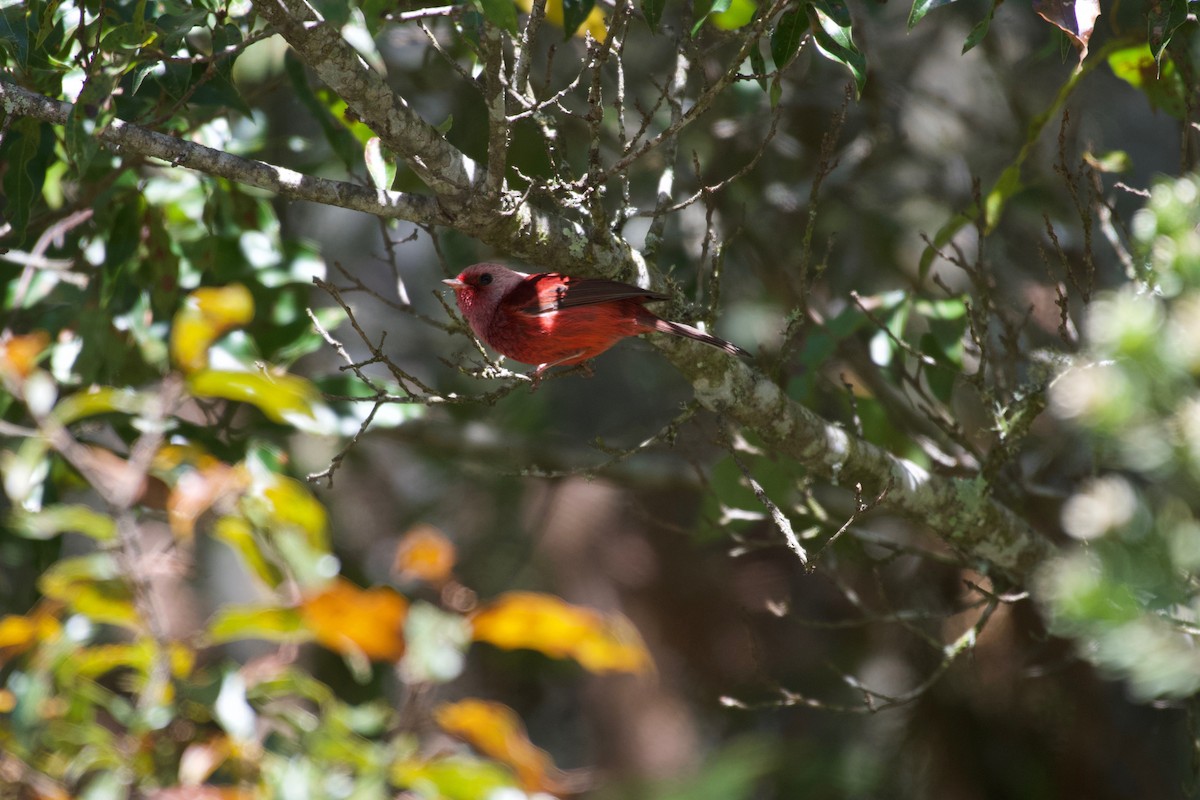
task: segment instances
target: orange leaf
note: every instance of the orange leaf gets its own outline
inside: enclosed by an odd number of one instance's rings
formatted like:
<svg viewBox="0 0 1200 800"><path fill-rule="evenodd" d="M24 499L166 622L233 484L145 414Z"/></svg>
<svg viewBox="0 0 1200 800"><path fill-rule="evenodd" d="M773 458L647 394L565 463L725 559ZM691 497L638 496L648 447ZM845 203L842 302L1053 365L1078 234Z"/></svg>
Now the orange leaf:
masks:
<svg viewBox="0 0 1200 800"><path fill-rule="evenodd" d="M533 649L555 658L572 658L591 671L645 672L651 668L650 655L629 619L617 614L605 615L593 610L569 604L554 596L524 592L509 592L483 607L472 616L473 638L506 649Z"/></svg>
<svg viewBox="0 0 1200 800"><path fill-rule="evenodd" d="M420 581L437 586L445 583L451 575L456 559L456 552L453 544L436 527L426 524L419 524L404 534L397 548L392 571L399 579Z"/></svg>
<svg viewBox="0 0 1200 800"><path fill-rule="evenodd" d="M49 333L39 330L29 334L14 336L0 343L0 375L7 375L19 379L27 378L36 366L38 358L50 342Z"/></svg>
<svg viewBox="0 0 1200 800"><path fill-rule="evenodd" d="M510 708L502 704L475 699L466 699L456 702L443 704L434 709L433 716L438 725L447 732L464 740L481 753L510 767L525 790L532 792L542 791L554 793L562 786L562 772L555 767L549 754L532 744L520 719Z"/></svg>
<svg viewBox="0 0 1200 800"><path fill-rule="evenodd" d="M193 534L196 522L207 510L224 498L238 495L250 485L250 474L243 465L231 466L211 458L201 468L183 471L172 488L167 500L167 511L172 531L176 536L189 537Z"/></svg>
<svg viewBox="0 0 1200 800"><path fill-rule="evenodd" d="M352 654L360 653L371 659L381 661L397 661L404 653L403 626L409 603L402 595L387 587L362 590L340 577L327 588L304 599L301 604L301 610L306 623L320 644L339 653Z"/></svg>
<svg viewBox="0 0 1200 800"><path fill-rule="evenodd" d="M206 780L230 757L233 751L233 746L228 736L220 735L204 741L194 742L188 745L181 756L178 771L181 785L194 787Z"/></svg>

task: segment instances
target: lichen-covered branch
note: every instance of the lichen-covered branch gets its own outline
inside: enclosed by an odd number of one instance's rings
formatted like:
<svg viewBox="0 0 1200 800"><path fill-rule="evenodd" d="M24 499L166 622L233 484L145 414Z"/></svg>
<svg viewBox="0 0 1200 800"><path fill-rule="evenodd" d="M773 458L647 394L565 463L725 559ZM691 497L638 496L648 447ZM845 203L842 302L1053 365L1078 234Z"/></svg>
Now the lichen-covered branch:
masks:
<svg viewBox="0 0 1200 800"><path fill-rule="evenodd" d="M285 197L351 209L388 218L401 219L425 225L445 224L449 221L434 198L410 193L379 190L346 182L310 176L279 166L238 156L189 141L117 120L99 133L99 139L114 151L155 158L217 177L275 192ZM31 117L52 124L65 125L73 105L37 94L0 79L0 105L8 114Z"/></svg>
<svg viewBox="0 0 1200 800"><path fill-rule="evenodd" d="M421 118L404 99L390 88L384 78L366 65L334 25L318 18L311 5L300 0L256 0L253 4L257 12L281 33L297 54L380 138L383 144L405 159L416 174L433 190L444 197L464 197L470 193L480 178L476 164L446 141L436 128Z"/></svg>
<svg viewBox="0 0 1200 800"><path fill-rule="evenodd" d="M537 209L524 202L520 193L507 189L506 181L489 181L486 171L448 142L376 73L367 66L334 26L317 18L311 6L298 0L254 0L255 9L288 41L301 61L308 65L380 138L383 144L405 159L414 172L438 195L437 204L447 219L444 223L501 251L547 268L579 271L582 265L607 276L647 275L642 256L615 233L602 229L588 230L573 220ZM499 193L483 191L488 186L501 186Z"/></svg>
<svg viewBox="0 0 1200 800"><path fill-rule="evenodd" d="M429 196L385 191L308 176L117 121L97 134L107 146L302 199L425 224L449 226L539 267L626 277L635 276L641 284L657 282L643 256L617 233L604 227L589 229L566 214L538 210L501 180L491 181L419 116L361 60L336 29L312 17L313 12L296 0L255 0L256 7L288 40L300 57L374 129L389 148L405 157L434 192ZM860 483L870 495L889 487L882 506L923 524L967 558L1021 581L1054 549L1022 519L991 496L984 478L955 479L934 475L855 436L788 398L776 382L745 364L687 342L671 340L660 345L679 370L691 380L699 404L756 433L774 454L796 460L816 477L849 487ZM64 125L72 106L0 81L0 104L8 112ZM494 124L501 122L502 83L492 85ZM684 113L653 141L671 146L669 131L677 130ZM495 168L503 165L503 143L496 138ZM503 60L496 48L492 65Z"/></svg>
<svg viewBox="0 0 1200 800"><path fill-rule="evenodd" d="M918 465L859 438L790 399L778 385L750 366L715 352L709 353L688 343L666 339L659 344L693 386L698 403L728 420L755 432L773 455L793 459L816 477L848 487L860 482L872 494L891 484L881 507L920 523L968 559L992 566L1006 577L1023 583L1034 567L1054 552L1054 546L1009 508L991 497L983 478L949 478L932 474Z"/></svg>

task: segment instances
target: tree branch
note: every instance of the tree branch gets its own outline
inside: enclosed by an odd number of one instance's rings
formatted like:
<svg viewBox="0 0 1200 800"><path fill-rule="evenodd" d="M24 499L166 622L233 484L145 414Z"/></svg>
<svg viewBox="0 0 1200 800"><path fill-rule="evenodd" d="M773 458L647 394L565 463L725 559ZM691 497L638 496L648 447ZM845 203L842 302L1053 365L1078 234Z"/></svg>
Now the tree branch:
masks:
<svg viewBox="0 0 1200 800"><path fill-rule="evenodd" d="M377 74L364 63L335 27L315 17L315 12L302 0L252 0L257 11L281 33L299 57L372 129L389 149L405 158L418 176L439 195L438 205L452 221L447 224L501 251L547 268L579 271L584 264L609 277L639 276L645 285L649 273L642 255L616 234L602 229L590 231L576 221L532 208L518 192L508 190L506 180L492 179L502 190L497 194L483 191L489 180L486 171L450 144Z"/></svg>
<svg viewBox="0 0 1200 800"><path fill-rule="evenodd" d="M257 12L280 32L297 54L380 138L383 144L405 159L417 175L435 192L446 197L459 198L468 196L482 176L475 162L448 143L434 127L419 116L402 97L394 92L383 77L369 68L334 26L318 18L311 5L301 0L254 0L253 4Z"/></svg>
<svg viewBox="0 0 1200 800"><path fill-rule="evenodd" d="M921 524L969 559L986 562L1007 577L1023 583L1037 565L1054 553L1056 548L1013 511L990 496L984 478L948 478L930 473L921 467L854 436L787 397L783 390L766 376L745 364L715 352L702 352L698 344L661 336L658 344L690 382L701 405L746 428L755 431L771 454L793 459L813 475L836 485L852 486L859 482L872 494L892 483L881 506Z"/></svg>
<svg viewBox="0 0 1200 800"><path fill-rule="evenodd" d="M644 259L627 242L612 234L599 241L589 238L580 224L520 203L520 194L505 192L501 201L507 208L498 214L494 208L467 206L446 198L370 188L351 183L315 177L264 162L248 159L117 120L98 133L98 139L114 150L152 157L180 166L274 192L288 198L355 210L389 219L401 219L423 225L453 227L500 250L546 268L579 271L582 265L591 265L602 274L625 275L633 263L637 275L648 274ZM26 90L0 77L0 106L12 115L26 116L57 125L65 125L73 105Z"/></svg>
<svg viewBox="0 0 1200 800"><path fill-rule="evenodd" d="M285 197L356 210L388 218L401 219L425 225L448 224L449 220L433 198L401 192L379 190L350 183L305 175L286 168L242 157L117 120L98 133L98 138L112 149L160 159L171 164L275 192ZM65 125L73 105L36 94L0 78L0 105L10 114L30 117L52 124Z"/></svg>
<svg viewBox="0 0 1200 800"><path fill-rule="evenodd" d="M677 367L692 383L700 404L759 434L773 452L793 458L817 477L847 486L860 483L875 493L891 482L885 506L922 524L967 557L989 562L1005 575L1021 580L1055 549L1009 509L990 497L984 478L950 479L930 474L922 468L855 437L788 398L776 384L739 361L716 362L724 357L688 341L669 339L658 343ZM645 281L650 275L640 254L618 236L600 231L591 239L577 223L537 211L508 191L500 200L508 206L501 214L447 198L427 198L310 177L279 167L239 157L117 121L98 134L106 144L270 190L286 196L429 224L450 225L535 263L563 269L589 262L608 274L621 274L632 266ZM63 125L72 107L0 80L0 103L9 113L25 115Z"/></svg>

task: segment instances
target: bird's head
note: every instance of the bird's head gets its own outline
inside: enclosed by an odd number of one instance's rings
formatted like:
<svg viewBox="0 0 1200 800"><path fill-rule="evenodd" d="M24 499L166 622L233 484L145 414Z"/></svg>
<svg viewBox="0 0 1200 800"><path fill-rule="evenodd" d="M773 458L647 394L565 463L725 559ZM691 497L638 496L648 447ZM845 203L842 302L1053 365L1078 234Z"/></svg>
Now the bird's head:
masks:
<svg viewBox="0 0 1200 800"><path fill-rule="evenodd" d="M442 282L454 289L459 309L470 319L479 314L491 313L505 296L521 283L527 275L494 263L480 263L468 267L453 279L446 279Z"/></svg>

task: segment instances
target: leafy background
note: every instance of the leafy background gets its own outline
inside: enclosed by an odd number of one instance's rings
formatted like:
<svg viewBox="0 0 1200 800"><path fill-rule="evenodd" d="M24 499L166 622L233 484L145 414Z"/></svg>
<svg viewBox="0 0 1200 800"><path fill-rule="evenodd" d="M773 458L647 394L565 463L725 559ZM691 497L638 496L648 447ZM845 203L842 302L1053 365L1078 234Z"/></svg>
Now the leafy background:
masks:
<svg viewBox="0 0 1200 800"><path fill-rule="evenodd" d="M517 255L471 224L413 225L285 197L99 142L117 119L322 178L431 194L420 172L393 154L248 3L5 3L0 11L4 98L0 451L6 507L0 535L0 791L15 797L507 797L588 792L601 797L1173 797L1194 781L1197 601L1197 231L1195 3L1121 4L1098 17L1089 3L774 4L510 4L501 0L443 7L316 3L322 15L453 145L482 163L492 141L477 73L541 12L548 22L530 48L534 86L563 100L511 123L506 178L528 204L616 231L654 263L677 293L669 312L705 320L758 355L753 366L788 395L868 441L1006 502L1056 549L1032 575L1013 578L889 511L886 487L831 483L693 400L694 383L646 343L628 342L595 362L595 376L560 375L531 392L512 364L488 366L434 286L469 262ZM581 193L571 181L620 160L623 113L662 128L688 107L665 89L683 64L683 97L707 105L674 137ZM71 104L69 113L14 111L16 87ZM610 34L622 44L614 60L583 70ZM780 528L790 529L811 559L802 565ZM674 177L669 203L656 196L665 173Z"/></svg>

